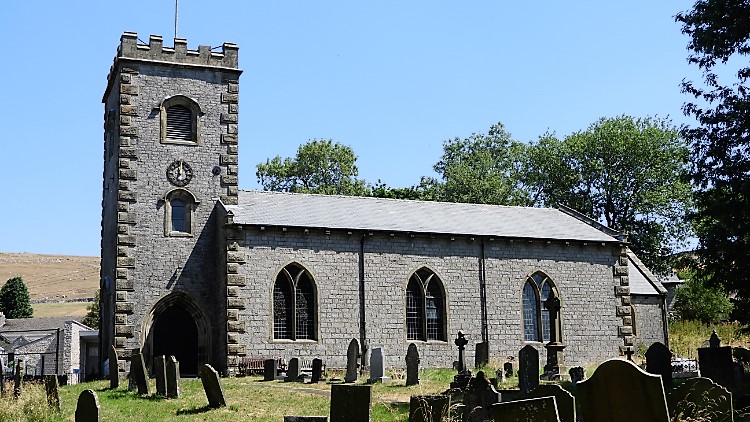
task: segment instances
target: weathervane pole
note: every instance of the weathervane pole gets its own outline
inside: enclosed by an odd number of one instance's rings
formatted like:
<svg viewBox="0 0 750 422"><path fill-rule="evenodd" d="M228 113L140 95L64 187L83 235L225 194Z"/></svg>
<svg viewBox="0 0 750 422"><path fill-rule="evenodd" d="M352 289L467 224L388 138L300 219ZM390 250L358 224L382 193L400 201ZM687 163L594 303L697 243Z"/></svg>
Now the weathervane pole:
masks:
<svg viewBox="0 0 750 422"><path fill-rule="evenodd" d="M175 0L175 13L174 28L175 26L174 34L174 38L177 39L178 35L178 0Z"/></svg>

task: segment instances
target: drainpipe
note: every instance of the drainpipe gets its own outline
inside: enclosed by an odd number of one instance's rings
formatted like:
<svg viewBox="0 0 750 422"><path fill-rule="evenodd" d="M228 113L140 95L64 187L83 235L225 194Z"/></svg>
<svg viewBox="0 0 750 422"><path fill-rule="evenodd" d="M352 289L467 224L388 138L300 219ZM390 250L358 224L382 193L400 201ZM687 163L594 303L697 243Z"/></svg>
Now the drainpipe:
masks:
<svg viewBox="0 0 750 422"><path fill-rule="evenodd" d="M485 254L485 245L483 237L480 241L480 253L479 270L480 292L481 322L481 333L483 342L488 342L488 325L487 308L486 285L486 278L485 263L486 259Z"/></svg>
<svg viewBox="0 0 750 422"><path fill-rule="evenodd" d="M360 368L364 369L367 365L366 358L368 346L367 344L366 327L365 296L365 265L364 258L365 260L364 250L366 233L363 233L360 239L359 252L359 297L360 329L360 338L361 360L361 364Z"/></svg>
<svg viewBox="0 0 750 422"><path fill-rule="evenodd" d="M660 297L661 301L660 305L662 313L663 329L664 339L664 343L667 348L669 348L669 329L668 325L667 300L667 294L661 294Z"/></svg>

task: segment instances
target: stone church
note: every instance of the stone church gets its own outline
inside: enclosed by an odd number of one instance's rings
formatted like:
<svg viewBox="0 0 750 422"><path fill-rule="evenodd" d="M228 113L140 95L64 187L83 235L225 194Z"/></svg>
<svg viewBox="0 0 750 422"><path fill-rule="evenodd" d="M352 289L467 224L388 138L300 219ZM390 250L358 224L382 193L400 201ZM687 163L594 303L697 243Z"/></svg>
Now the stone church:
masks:
<svg viewBox="0 0 750 422"><path fill-rule="evenodd" d="M186 39L175 39L172 47L164 46L160 36L151 36L147 44L139 41L136 33L123 33L102 100L105 105L101 259L101 351L116 347L121 371L127 367L133 348L140 348L147 362L159 354L176 355L184 375L196 374L199 363L209 363L226 374L234 373L243 358L322 358L329 368L345 366L347 345L357 338L365 363L369 349L383 346L389 366L403 366L408 344L416 343L424 367L450 367L458 355L453 340L460 329L467 337L469 361L478 343L488 348L490 361L503 362L529 343L543 351L549 340L564 346L565 364L582 365L614 357L641 344L667 340L664 288L629 250L624 236L570 210L445 203L239 190L239 87L238 46L226 42L219 50L204 46L189 51ZM557 301L560 309L544 307L551 298ZM251 152L251 140L242 143ZM550 330L550 316L557 325Z"/></svg>

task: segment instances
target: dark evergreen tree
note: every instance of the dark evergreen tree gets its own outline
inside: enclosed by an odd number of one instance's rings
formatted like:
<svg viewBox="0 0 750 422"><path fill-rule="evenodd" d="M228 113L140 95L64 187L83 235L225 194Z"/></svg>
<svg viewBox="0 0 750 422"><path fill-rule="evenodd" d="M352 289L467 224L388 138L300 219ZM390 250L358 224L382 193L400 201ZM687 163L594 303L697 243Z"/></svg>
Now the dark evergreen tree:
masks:
<svg viewBox="0 0 750 422"><path fill-rule="evenodd" d="M33 309L30 303L30 296L28 290L21 277L14 277L7 281L0 290L0 309L4 314L6 318L14 319L17 318L31 318L33 314Z"/></svg>
<svg viewBox="0 0 750 422"><path fill-rule="evenodd" d="M88 312L81 321L81 323L87 326L95 329L99 329L100 325L100 291L97 289L94 300L87 307Z"/></svg>

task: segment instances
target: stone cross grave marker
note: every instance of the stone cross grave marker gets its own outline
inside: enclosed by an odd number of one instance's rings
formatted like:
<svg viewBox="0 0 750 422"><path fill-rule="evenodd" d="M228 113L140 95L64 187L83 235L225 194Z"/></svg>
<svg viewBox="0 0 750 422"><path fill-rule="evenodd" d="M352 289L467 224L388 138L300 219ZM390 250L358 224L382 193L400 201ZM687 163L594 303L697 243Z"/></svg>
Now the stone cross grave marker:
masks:
<svg viewBox="0 0 750 422"><path fill-rule="evenodd" d="M263 381L273 381L276 379L278 367L277 361L274 359L264 359L264 377Z"/></svg>
<svg viewBox="0 0 750 422"><path fill-rule="evenodd" d="M578 382L579 382L585 379L585 371L583 367L579 366L575 367L573 367L569 369L569 373L571 381L575 386Z"/></svg>
<svg viewBox="0 0 750 422"><path fill-rule="evenodd" d="M478 342L475 347L475 361L474 368L478 369L485 366L489 364L489 342Z"/></svg>
<svg viewBox="0 0 750 422"><path fill-rule="evenodd" d="M370 362L370 377L368 381L370 383L383 382L387 382L391 379L385 375L385 358L382 347L377 347L372 349L371 353Z"/></svg>
<svg viewBox="0 0 750 422"><path fill-rule="evenodd" d="M348 347L347 352L347 362L346 373L344 383L351 383L356 381L358 377L358 360L360 356L359 348L359 344L356 339L352 339Z"/></svg>
<svg viewBox="0 0 750 422"><path fill-rule="evenodd" d="M645 354L646 360L646 371L652 374L660 375L665 389L665 391L672 385L672 373L671 360L672 354L666 346L659 342L654 342L648 349Z"/></svg>
<svg viewBox="0 0 750 422"><path fill-rule="evenodd" d="M479 371L474 379L473 377L464 392L464 396L463 403L465 406L464 412L469 415L469 420L485 421L491 419L490 413L490 409L492 405L500 401L500 396L498 392L490 382L483 371Z"/></svg>
<svg viewBox="0 0 750 422"><path fill-rule="evenodd" d="M564 389L558 384L541 384L523 398L531 398L554 397L558 413L559 418L561 422L576 422L575 403L575 398L571 393Z"/></svg>
<svg viewBox="0 0 750 422"><path fill-rule="evenodd" d="M175 357L176 356L169 356L166 360L166 381L167 397L171 398L175 398L179 397L180 393L180 386L179 388L180 376L179 363Z"/></svg>
<svg viewBox="0 0 750 422"><path fill-rule="evenodd" d="M81 392L78 399L75 414L75 422L101 422L100 406L97 394L92 390L88 389Z"/></svg>
<svg viewBox="0 0 750 422"><path fill-rule="evenodd" d="M491 414L494 421L511 422L559 422L558 414L554 397L545 397L541 398L536 398L497 403L491 406Z"/></svg>
<svg viewBox="0 0 750 422"><path fill-rule="evenodd" d="M442 422L449 419L450 405L450 396L444 395L425 395L421 396L410 396L410 403L409 422Z"/></svg>
<svg viewBox="0 0 750 422"><path fill-rule="evenodd" d="M131 358L131 375L137 387L138 393L140 395L149 395L149 390L148 379L144 360L142 355L139 350L138 354L134 352Z"/></svg>
<svg viewBox="0 0 750 422"><path fill-rule="evenodd" d="M698 377L688 379L672 390L667 399L670 416L676 421L678 414L682 420L709 420L713 422L731 422L733 418L733 411L732 394L726 389L707 378Z"/></svg>
<svg viewBox="0 0 750 422"><path fill-rule="evenodd" d="M44 378L45 389L46 391L47 402L50 407L57 411L61 410L59 391L58 380L56 375L45 375Z"/></svg>
<svg viewBox="0 0 750 422"><path fill-rule="evenodd" d="M219 380L219 376L216 370L210 364L204 364L200 370L200 377L209 403L209 407L214 408L223 407L227 406L223 390Z"/></svg>
<svg viewBox="0 0 750 422"><path fill-rule="evenodd" d="M331 385L330 422L367 422L371 420L371 385L357 385L333 384Z"/></svg>
<svg viewBox="0 0 750 422"><path fill-rule="evenodd" d="M299 359L295 357L290 359L287 368L286 376L283 382L296 382L300 375Z"/></svg>
<svg viewBox="0 0 750 422"><path fill-rule="evenodd" d="M420 360L418 351L417 347L414 343L410 343L408 347L406 358L406 386L414 385L419 384L419 366Z"/></svg>
<svg viewBox="0 0 750 422"><path fill-rule="evenodd" d="M164 355L154 357L154 368L156 388L156 393L159 395L166 396L166 359Z"/></svg>
<svg viewBox="0 0 750 422"><path fill-rule="evenodd" d="M24 359L16 358L16 362L14 378L14 397L19 398L21 394L22 390L23 380L23 375L25 371L25 364Z"/></svg>
<svg viewBox="0 0 750 422"><path fill-rule="evenodd" d="M521 394L527 394L539 385L539 354L537 349L530 345L527 345L519 351L519 387L521 391Z"/></svg>
<svg viewBox="0 0 750 422"><path fill-rule="evenodd" d="M503 364L503 369L506 378L510 378L514 376L514 372L513 363L509 361Z"/></svg>
<svg viewBox="0 0 750 422"><path fill-rule="evenodd" d="M114 345L111 345L109 351L109 371L110 389L117 389L119 386L120 375L119 372L119 359Z"/></svg>
<svg viewBox="0 0 750 422"><path fill-rule="evenodd" d="M467 369L465 354L465 347L469 342L465 337L464 333L459 330L457 334L457 338L454 340L454 344L458 347L458 359L456 369L458 373L454 376L454 380L450 385L450 389L459 388L465 388L471 380L471 371Z"/></svg>
<svg viewBox="0 0 750 422"><path fill-rule="evenodd" d="M322 359L318 358L314 358L312 362L311 375L311 383L319 383L322 379Z"/></svg>
<svg viewBox="0 0 750 422"><path fill-rule="evenodd" d="M713 340L715 333L712 336L711 345L716 344L716 346L705 348L698 348L698 357L701 376L708 378L730 390L734 387L734 377L732 353L732 348L729 346L718 346L719 340Z"/></svg>
<svg viewBox="0 0 750 422"><path fill-rule="evenodd" d="M578 393L577 397L584 420L593 421L626 422L636 421L643 422L668 422L669 418L664 390L660 377L643 371L632 362L620 359L611 359L601 364L590 378L577 384Z"/></svg>

